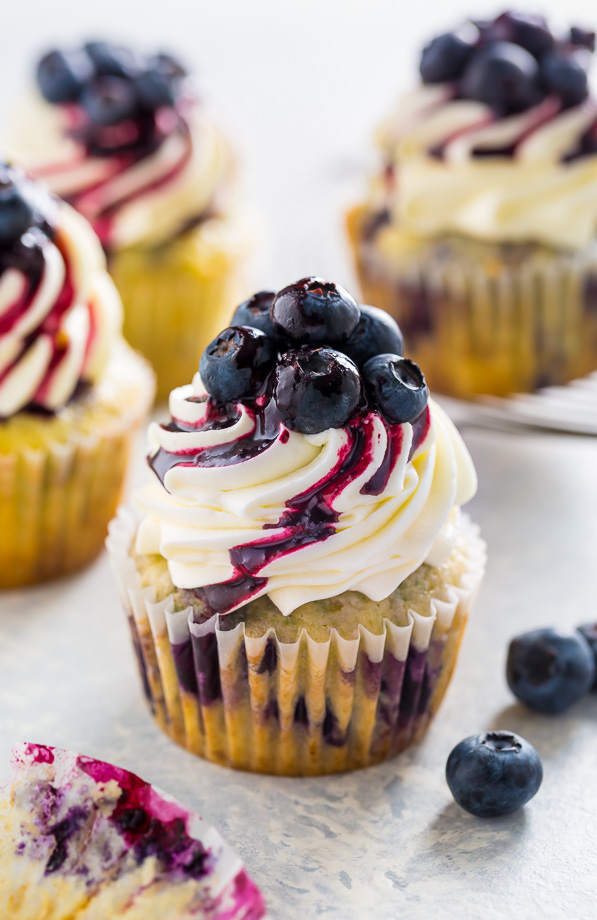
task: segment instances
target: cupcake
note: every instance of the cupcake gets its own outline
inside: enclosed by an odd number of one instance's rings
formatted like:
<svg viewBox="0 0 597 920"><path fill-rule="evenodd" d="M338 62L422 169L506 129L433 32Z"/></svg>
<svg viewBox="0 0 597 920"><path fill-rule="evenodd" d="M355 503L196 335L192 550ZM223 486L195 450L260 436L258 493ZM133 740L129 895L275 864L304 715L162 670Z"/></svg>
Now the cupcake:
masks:
<svg viewBox="0 0 597 920"><path fill-rule="evenodd" d="M67 205L52 198L44 187L24 177L19 171L0 164L0 520L0 587L27 585L67 573L86 565L102 548L109 522L119 501L131 445L153 399L154 383L150 368L121 338L121 304L107 272L101 246L87 223Z"/></svg>
<svg viewBox="0 0 597 920"><path fill-rule="evenodd" d="M20 110L7 141L8 153L30 173L40 178L91 222L108 256L109 269L124 303L124 333L127 340L150 360L158 376L158 395L162 397L194 373L201 351L219 329L234 300L233 292L244 246L241 221L233 209L235 169L230 147L194 92L182 64L169 55L139 56L127 49L104 42L90 42L83 47L51 52L37 64L37 89Z"/></svg>
<svg viewBox="0 0 597 920"><path fill-rule="evenodd" d="M402 325L413 357L424 364L432 388L457 397L532 391L546 385L563 383L597 369L597 102L589 93L587 74L596 35L574 27L558 38L542 17L506 12L490 22L471 23L434 39L422 50L419 87L403 98L380 134L382 163L366 202L348 213L348 230L364 299L389 310Z"/></svg>
<svg viewBox="0 0 597 920"><path fill-rule="evenodd" d="M41 745L25 743L17 745L12 754L13 777L0 791L0 916L14 920L62 920L127 917L148 920L258 920L266 915L262 895L247 874L241 862L219 833L170 797L128 771L93 758Z"/></svg>
<svg viewBox="0 0 597 920"><path fill-rule="evenodd" d="M461 439L443 411L431 401L419 366L404 357L400 330L384 311L359 306L343 287L308 277L278 292L261 292L237 308L230 325L207 347L192 383L171 392L170 422L150 427L150 484L136 496L137 510L123 509L111 526L108 544L131 629L146 696L160 728L188 750L219 763L246 770L291 775L323 774L363 767L388 758L421 737L448 687L468 613L483 571L484 545L459 508L476 492L475 470Z"/></svg>

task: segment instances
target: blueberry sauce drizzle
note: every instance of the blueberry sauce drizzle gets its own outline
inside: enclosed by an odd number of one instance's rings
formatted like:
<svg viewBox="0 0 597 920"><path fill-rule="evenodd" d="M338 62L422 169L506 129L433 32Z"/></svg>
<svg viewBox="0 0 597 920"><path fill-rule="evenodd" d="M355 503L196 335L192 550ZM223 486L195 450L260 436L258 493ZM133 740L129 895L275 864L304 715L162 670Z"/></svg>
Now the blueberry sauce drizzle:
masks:
<svg viewBox="0 0 597 920"><path fill-rule="evenodd" d="M307 491L299 494L286 502L286 508L278 522L263 525L263 531L276 530L276 535L233 547L229 553L234 575L229 581L196 589L192 592L212 614L224 613L241 604L247 602L267 584L267 578L260 577L259 572L273 560L312 544L322 542L335 533L341 514L334 509L334 500L352 481L360 476L372 459L372 416L362 413L344 426L347 442L335 465L326 478ZM269 448L278 438L284 443L290 434L282 423L274 401L263 396L245 406L255 424L248 434L230 443L183 453L172 453L160 448L147 462L165 488L165 474L175 466L213 468L230 466L253 458ZM385 423L388 441L383 459L377 470L360 490L363 495L381 495L386 487L400 455L404 436L404 426ZM170 432L222 429L234 424L238 417L238 408L214 405L208 397L206 417L199 425L187 425L176 419L161 427ZM430 414L427 406L412 424L413 436L409 459L423 442L430 428Z"/></svg>

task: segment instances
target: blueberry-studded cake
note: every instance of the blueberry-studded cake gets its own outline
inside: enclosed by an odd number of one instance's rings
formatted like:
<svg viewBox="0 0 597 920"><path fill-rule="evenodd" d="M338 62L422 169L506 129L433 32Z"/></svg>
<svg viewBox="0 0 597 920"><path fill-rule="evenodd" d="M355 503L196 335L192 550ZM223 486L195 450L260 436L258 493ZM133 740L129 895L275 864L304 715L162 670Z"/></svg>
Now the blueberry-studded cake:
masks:
<svg viewBox="0 0 597 920"><path fill-rule="evenodd" d="M382 166L372 182L366 202L349 212L348 228L364 298L389 310L400 322L415 358L425 366L432 388L460 397L528 391L581 376L597 368L597 316L595 295L597 272L597 203L593 192L597 178L597 103L589 90L588 73L595 46L595 33L576 27L557 34L540 15L506 12L490 21L471 21L428 42L420 57L420 85L402 98L379 134Z"/></svg>
<svg viewBox="0 0 597 920"><path fill-rule="evenodd" d="M89 225L72 209L49 194L45 187L28 179L16 169L0 164L0 519L0 588L31 583L78 569L101 550L108 522L118 503L132 440L153 399L153 378L147 365L121 340L121 307L117 293L106 271L103 252Z"/></svg>
<svg viewBox="0 0 597 920"><path fill-rule="evenodd" d="M466 449L446 415L430 399L421 369L403 354L403 339L397 324L380 309L359 305L341 286L311 276L276 292L262 291L238 307L229 326L206 348L193 382L172 392L170 422L150 428L150 484L136 496L141 520L125 508L112 526L109 546L130 623L146 693L157 721L176 740L198 754L239 768L302 775L350 769L392 756L421 735L447 687L466 617L483 569L483 545L459 509L475 492L476 477Z"/></svg>
<svg viewBox="0 0 597 920"><path fill-rule="evenodd" d="M8 153L29 172L42 180L91 222L109 257L109 268L124 301L126 338L149 357L158 373L160 392L164 395L193 370L203 347L221 325L218 311L230 295L229 290L244 244L240 222L233 213L235 168L229 145L201 102L183 65L169 53L143 54L109 42L93 41L81 46L51 50L37 64L35 90L18 110L8 137Z"/></svg>
<svg viewBox="0 0 597 920"><path fill-rule="evenodd" d="M101 920L116 918L152 920L256 920L265 916L264 900L236 855L215 830L170 797L128 771L93 758L37 744L18 744L12 755L13 777L0 791L0 916L12 920Z"/></svg>

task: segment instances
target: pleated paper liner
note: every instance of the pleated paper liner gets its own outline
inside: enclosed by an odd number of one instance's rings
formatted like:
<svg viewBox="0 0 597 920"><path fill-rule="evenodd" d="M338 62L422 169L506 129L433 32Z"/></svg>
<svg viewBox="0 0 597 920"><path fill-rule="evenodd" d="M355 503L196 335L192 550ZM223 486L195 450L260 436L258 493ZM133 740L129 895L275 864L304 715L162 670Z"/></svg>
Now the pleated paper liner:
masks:
<svg viewBox="0 0 597 920"><path fill-rule="evenodd" d="M232 311L240 300L241 275L248 248L248 226L243 218L211 218L173 242L153 250L134 248L121 251L110 258L109 269L121 296L124 308L124 334L127 340L151 362L158 380L157 399L166 399L171 390L191 379L197 370L200 356L205 347L229 322Z"/></svg>
<svg viewBox="0 0 597 920"><path fill-rule="evenodd" d="M562 384L597 370L597 242L579 252L559 251L531 244L505 246L452 236L436 240L416 240L390 224L367 238L367 211L358 207L348 214L349 237L364 301L386 309L402 326L410 356L420 363L434 392L466 399L479 394L504 395L534 391L544 386Z"/></svg>
<svg viewBox="0 0 597 920"><path fill-rule="evenodd" d="M120 501L132 446L138 430L145 420L153 399L154 387L153 375L145 361L124 345L118 350L100 382L82 405L69 407L62 417L18 416L5 422L0 435L0 588L30 585L75 571L86 565L102 550L109 523Z"/></svg>
<svg viewBox="0 0 597 920"><path fill-rule="evenodd" d="M377 635L360 625L357 638L345 639L333 628L327 641L315 641L304 629L295 643L281 642L273 626L260 639L246 635L243 622L227 630L225 616L215 616L202 623L194 623L192 608L176 611L171 597L156 603L153 588L143 588L130 548L139 522L131 510L123 507L111 525L107 543L130 627L145 694L157 723L172 739L190 751L218 763L244 770L285 775L314 775L351 770L373 764L395 755L422 736L445 694L454 666L467 617L484 571L485 546L474 526L464 519L467 565L457 584L445 584L430 601L427 616L410 609L407 625L397 626L385 619L383 634Z"/></svg>

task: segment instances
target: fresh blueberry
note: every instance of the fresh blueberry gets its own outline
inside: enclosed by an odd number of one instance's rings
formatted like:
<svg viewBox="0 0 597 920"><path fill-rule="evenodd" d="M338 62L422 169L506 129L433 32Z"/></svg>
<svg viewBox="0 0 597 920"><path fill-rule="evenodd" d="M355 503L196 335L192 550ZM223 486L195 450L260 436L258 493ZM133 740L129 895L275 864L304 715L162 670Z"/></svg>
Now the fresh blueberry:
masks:
<svg viewBox="0 0 597 920"><path fill-rule="evenodd" d="M398 324L386 311L375 307L361 305L359 321L356 328L343 348L343 352L351 358L357 366L362 367L371 358L383 353L403 354L404 340Z"/></svg>
<svg viewBox="0 0 597 920"><path fill-rule="evenodd" d="M479 38L479 30L471 23L459 32L450 32L438 36L426 45L422 53L419 69L423 84L433 84L458 80L463 73L473 54L475 45Z"/></svg>
<svg viewBox="0 0 597 920"><path fill-rule="evenodd" d="M571 107L579 104L588 97L588 84L587 73L584 67L572 57L556 52L550 52L544 56L541 62L541 75L545 89L548 94L556 94L560 96L565 107Z"/></svg>
<svg viewBox="0 0 597 920"><path fill-rule="evenodd" d="M135 76L139 68L135 54L128 48L104 41L93 41L85 44L84 49L92 60L96 76L117 76L130 78Z"/></svg>
<svg viewBox="0 0 597 920"><path fill-rule="evenodd" d="M34 210L29 200L24 196L14 173L10 168L0 164L0 244L8 245L19 239L22 235L32 224L34 220Z"/></svg>
<svg viewBox="0 0 597 920"><path fill-rule="evenodd" d="M595 680L595 660L587 641L579 634L567 634L551 629L539 629L520 635L511 641L508 652L506 670L507 682L514 695L533 710L553 714L562 712L589 692Z"/></svg>
<svg viewBox="0 0 597 920"><path fill-rule="evenodd" d="M539 789L543 776L542 762L536 749L522 737L507 731L493 731L470 736L458 744L449 755L446 766L446 780L456 802L465 810L478 817L497 817L515 812L529 801Z"/></svg>
<svg viewBox="0 0 597 920"><path fill-rule="evenodd" d="M176 100L176 95L173 82L159 72L154 70L147 70L140 74L136 81L136 85L139 98L142 104L151 111L155 111L160 108L167 107L173 107Z"/></svg>
<svg viewBox="0 0 597 920"><path fill-rule="evenodd" d="M588 644L596 661L596 672L597 670L597 623L592 623L579 626L577 631L581 634ZM597 673L591 689L596 691L597 687Z"/></svg>
<svg viewBox="0 0 597 920"><path fill-rule="evenodd" d="M68 51L54 50L44 56L39 62L37 69L37 82L40 90L45 99L52 103L62 103L73 102L77 100L88 81L92 79L94 71L92 62L88 54L84 50L77 49Z"/></svg>
<svg viewBox="0 0 597 920"><path fill-rule="evenodd" d="M490 28L490 35L492 39L502 42L510 42L522 47L538 59L555 47L555 39L544 17L540 15L512 12L505 12L496 19Z"/></svg>
<svg viewBox="0 0 597 920"><path fill-rule="evenodd" d="M167 53L160 53L151 57L148 62L148 69L156 71L172 82L183 79L187 74L187 70L177 58Z"/></svg>
<svg viewBox="0 0 597 920"><path fill-rule="evenodd" d="M306 277L284 288L276 294L271 307L271 316L274 327L279 335L295 346L306 344L314 346L325 345L336 347L345 343L356 328L359 318L359 308L353 297L342 286L327 282L318 277Z"/></svg>
<svg viewBox="0 0 597 920"><path fill-rule="evenodd" d="M570 42L574 47L585 48L592 52L595 52L596 38L595 32L591 30L587 30L579 27L571 27L569 35Z"/></svg>
<svg viewBox="0 0 597 920"><path fill-rule="evenodd" d="M533 56L523 48L509 42L495 42L484 47L474 56L463 77L461 91L463 98L473 99L486 104L502 115L507 115L520 112L540 102L543 96L540 83L539 65Z"/></svg>
<svg viewBox="0 0 597 920"><path fill-rule="evenodd" d="M429 394L424 376L417 364L409 359L385 352L369 359L364 366L362 371L365 388L370 399L390 423L399 424L414 421L423 411L427 403Z"/></svg>
<svg viewBox="0 0 597 920"><path fill-rule="evenodd" d="M108 126L117 124L134 116L138 106L138 97L133 82L123 77L109 76L103 76L96 79L82 92L81 101L91 120L95 125Z"/></svg>
<svg viewBox="0 0 597 920"><path fill-rule="evenodd" d="M262 291L255 294L249 299L238 306L234 313L231 321L231 325L238 325L251 326L261 330L267 335L274 340L276 339L276 333L270 315L270 311L271 305L275 296L275 292L271 291Z"/></svg>
<svg viewBox="0 0 597 920"><path fill-rule="evenodd" d="M203 384L216 401L224 403L233 402L246 397L255 396L262 386L267 376L274 366L277 358L277 349L275 343L259 329L242 326L231 326L221 332L207 347L201 356L199 369Z"/></svg>
<svg viewBox="0 0 597 920"><path fill-rule="evenodd" d="M351 360L342 353L326 348L303 348L299 350L286 352L276 368L274 378L274 396L276 404L289 428L307 434L315 434L331 428L343 427L360 405L362 394L361 379L357 368Z"/></svg>

